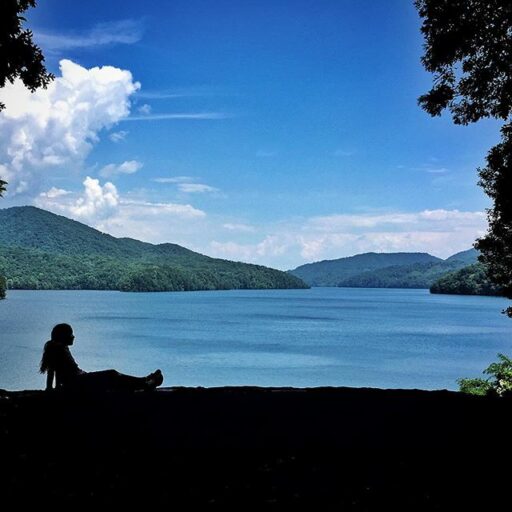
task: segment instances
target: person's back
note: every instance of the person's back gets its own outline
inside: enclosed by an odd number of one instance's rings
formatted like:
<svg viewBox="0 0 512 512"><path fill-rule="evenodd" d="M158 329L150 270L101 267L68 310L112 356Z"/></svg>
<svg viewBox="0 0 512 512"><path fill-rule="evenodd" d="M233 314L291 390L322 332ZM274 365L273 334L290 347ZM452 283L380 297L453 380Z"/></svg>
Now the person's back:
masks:
<svg viewBox="0 0 512 512"><path fill-rule="evenodd" d="M57 340L52 339L45 343L40 369L41 373L48 373L48 377L54 376L56 383L56 387L60 387L72 381L73 378L82 373L78 365L71 354L68 346Z"/></svg>
<svg viewBox="0 0 512 512"><path fill-rule="evenodd" d="M69 345L73 344L74 336L71 326L67 324L58 324L52 330L51 335L51 339L45 343L40 369L40 373L47 373L47 378L46 389L52 389L54 377L56 381L56 387L62 387L73 380L77 376L83 373L74 359L69 349Z"/></svg>

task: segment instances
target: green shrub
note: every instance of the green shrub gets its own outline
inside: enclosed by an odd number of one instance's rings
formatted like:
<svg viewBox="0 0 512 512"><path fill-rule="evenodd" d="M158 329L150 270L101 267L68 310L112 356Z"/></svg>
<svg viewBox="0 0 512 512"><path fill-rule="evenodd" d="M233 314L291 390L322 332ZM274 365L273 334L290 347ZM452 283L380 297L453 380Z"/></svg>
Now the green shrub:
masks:
<svg viewBox="0 0 512 512"><path fill-rule="evenodd" d="M482 373L492 376L486 379L470 378L458 379L459 389L462 392L477 395L481 395L496 394L500 396L505 394L512 393L512 359L502 354L498 354L499 361L491 364Z"/></svg>

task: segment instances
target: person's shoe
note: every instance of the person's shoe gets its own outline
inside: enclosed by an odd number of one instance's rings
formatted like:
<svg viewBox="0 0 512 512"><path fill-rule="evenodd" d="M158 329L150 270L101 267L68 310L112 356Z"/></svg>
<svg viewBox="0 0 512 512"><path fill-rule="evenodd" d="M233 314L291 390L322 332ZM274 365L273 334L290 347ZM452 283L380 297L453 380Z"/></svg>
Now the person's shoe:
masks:
<svg viewBox="0 0 512 512"><path fill-rule="evenodd" d="M157 369L156 371L150 374L146 377L146 382L147 388L148 390L152 390L159 386L163 383L163 375L160 369Z"/></svg>

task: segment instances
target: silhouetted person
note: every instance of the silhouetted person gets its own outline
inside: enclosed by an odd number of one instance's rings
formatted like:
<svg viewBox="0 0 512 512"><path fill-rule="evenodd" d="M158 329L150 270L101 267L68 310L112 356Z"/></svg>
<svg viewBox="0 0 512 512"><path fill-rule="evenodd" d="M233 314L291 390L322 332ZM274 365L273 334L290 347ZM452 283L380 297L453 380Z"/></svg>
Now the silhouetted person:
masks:
<svg viewBox="0 0 512 512"><path fill-rule="evenodd" d="M69 324L57 324L52 330L51 339L45 344L40 367L40 373L47 373L46 386L47 391L52 390L54 378L57 389L65 389L85 391L98 390L126 390L130 391L143 390L147 391L152 390L161 385L163 381L163 375L159 369L145 377L137 377L120 373L112 369L94 372L87 372L79 368L69 349L75 339L72 328Z"/></svg>

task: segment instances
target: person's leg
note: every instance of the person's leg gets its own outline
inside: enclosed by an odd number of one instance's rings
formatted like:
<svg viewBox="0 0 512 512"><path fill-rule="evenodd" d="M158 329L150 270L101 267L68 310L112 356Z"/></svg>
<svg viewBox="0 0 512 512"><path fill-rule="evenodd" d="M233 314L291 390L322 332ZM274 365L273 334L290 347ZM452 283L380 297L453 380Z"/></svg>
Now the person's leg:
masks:
<svg viewBox="0 0 512 512"><path fill-rule="evenodd" d="M156 388L163 382L163 377L159 369L146 377L138 377L121 373L113 369L94 372L88 372L79 376L79 387L83 389L89 390L106 391L104 390L126 391L149 390Z"/></svg>
<svg viewBox="0 0 512 512"><path fill-rule="evenodd" d="M115 381L116 389L121 390L133 391L140 390L144 390L148 387L147 378L145 377L139 377L123 374L116 371L116 376Z"/></svg>

